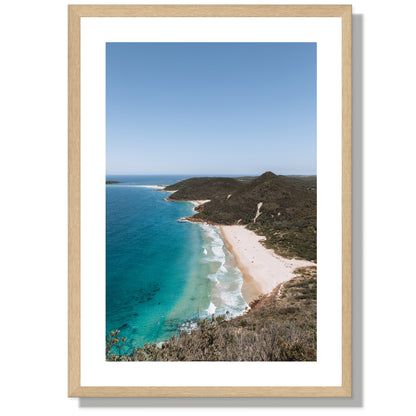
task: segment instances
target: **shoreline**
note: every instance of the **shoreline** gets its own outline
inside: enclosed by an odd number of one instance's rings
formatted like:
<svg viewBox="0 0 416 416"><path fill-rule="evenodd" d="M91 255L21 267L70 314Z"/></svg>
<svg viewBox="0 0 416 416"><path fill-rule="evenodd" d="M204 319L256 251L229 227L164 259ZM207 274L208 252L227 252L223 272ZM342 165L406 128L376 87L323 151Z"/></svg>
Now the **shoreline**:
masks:
<svg viewBox="0 0 416 416"><path fill-rule="evenodd" d="M218 227L225 246L234 257L237 267L241 271L243 278L243 283L241 289L242 295L248 305L250 305L261 296L270 294L277 286L295 277L294 270L301 267L316 266L316 263L306 260L291 258L293 259L286 258L275 253L274 250L266 248L261 242L266 238L258 235L253 231L249 230L243 225L224 225L213 223L209 221L201 219L196 219L192 216L183 218L179 221L186 221L196 223L203 223ZM210 200L184 200L193 204L196 212L198 207ZM167 197L166 200L177 202L181 202Z"/></svg>
<svg viewBox="0 0 416 416"><path fill-rule="evenodd" d="M249 305L241 290L241 286L243 281L241 270L238 269L238 275L234 271L235 267L234 263L227 254L227 247L218 224L212 224L205 220L195 219L194 216L200 207L206 203L210 202L210 199L176 200L166 197L165 200L171 202L185 202L192 205L193 214L187 217L180 218L176 221L183 222L188 222L202 226L201 230L203 241L204 254L201 255L200 262L208 265L211 263L216 266L210 266L210 270L206 272L203 276L210 281L209 298L210 302L207 309L201 312L206 312L208 317L214 315L218 312L221 315L229 314L228 318L235 317L242 314L248 309ZM238 288L235 287L236 277L238 280ZM223 273L227 273L224 280ZM208 245L204 249L204 244ZM204 227L208 225L208 229ZM206 319L204 315L202 319Z"/></svg>
<svg viewBox="0 0 416 416"><path fill-rule="evenodd" d="M240 225L219 225L222 236L227 248L234 256L237 266L243 274L243 285L241 289L244 298L249 305L260 296L271 292L280 284L291 279L295 276L294 270L300 267L315 266L317 264L307 260L289 259L283 257L276 254L272 249L268 249L260 243L265 238L258 235L244 226Z"/></svg>

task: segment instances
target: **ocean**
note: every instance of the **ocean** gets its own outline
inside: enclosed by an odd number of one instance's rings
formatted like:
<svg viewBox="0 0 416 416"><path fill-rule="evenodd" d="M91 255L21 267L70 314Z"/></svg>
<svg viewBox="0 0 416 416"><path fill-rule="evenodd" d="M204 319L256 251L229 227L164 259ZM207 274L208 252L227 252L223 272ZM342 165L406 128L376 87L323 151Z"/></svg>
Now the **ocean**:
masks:
<svg viewBox="0 0 416 416"><path fill-rule="evenodd" d="M106 186L106 334L119 328L119 335L128 339L128 350L146 343L162 342L177 334L182 330L189 331L196 326L197 321L212 316L224 315L231 317L243 313L248 306L241 294L242 276L231 253L227 250L218 227L200 223L180 222L181 218L193 215L195 205L190 202L174 202L164 200L170 193L158 190L153 186L173 184L188 177L184 176L128 176L108 175L106 180L115 180L123 183Z"/></svg>

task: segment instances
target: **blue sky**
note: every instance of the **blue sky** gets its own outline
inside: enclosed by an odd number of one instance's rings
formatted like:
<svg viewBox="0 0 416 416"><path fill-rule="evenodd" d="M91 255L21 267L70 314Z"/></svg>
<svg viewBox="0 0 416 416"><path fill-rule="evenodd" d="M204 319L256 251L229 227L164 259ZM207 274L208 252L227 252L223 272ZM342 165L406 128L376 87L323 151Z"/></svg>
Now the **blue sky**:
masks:
<svg viewBox="0 0 416 416"><path fill-rule="evenodd" d="M106 154L107 174L182 174L221 175L260 174L269 170L279 174L316 174L316 43L106 43Z"/></svg>

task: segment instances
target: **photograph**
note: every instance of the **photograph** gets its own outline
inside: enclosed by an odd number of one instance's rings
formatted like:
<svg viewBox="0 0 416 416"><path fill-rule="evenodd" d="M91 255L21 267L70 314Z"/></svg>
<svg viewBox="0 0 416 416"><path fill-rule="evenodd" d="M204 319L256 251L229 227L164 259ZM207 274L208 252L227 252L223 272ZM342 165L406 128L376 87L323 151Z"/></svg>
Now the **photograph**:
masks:
<svg viewBox="0 0 416 416"><path fill-rule="evenodd" d="M319 276L317 264L317 42L105 42L105 131L106 185L105 208L105 330L102 354L107 362L160 361L317 361L317 292Z"/></svg>

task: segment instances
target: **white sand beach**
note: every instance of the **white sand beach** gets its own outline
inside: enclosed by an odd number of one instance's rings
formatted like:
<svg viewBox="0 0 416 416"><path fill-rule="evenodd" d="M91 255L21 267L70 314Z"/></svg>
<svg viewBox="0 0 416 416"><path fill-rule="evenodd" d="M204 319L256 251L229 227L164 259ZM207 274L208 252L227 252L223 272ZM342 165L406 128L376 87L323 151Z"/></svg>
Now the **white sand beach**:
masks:
<svg viewBox="0 0 416 416"><path fill-rule="evenodd" d="M291 279L294 275L293 271L298 268L315 265L315 263L305 260L289 259L276 255L273 250L265 248L260 242L264 237L259 236L243 226L237 225L230 226L220 226L223 237L228 249L232 252L236 260L237 265L243 274L244 282L242 288L242 293L245 300L249 303L256 299L259 295L271 292L278 284Z"/></svg>
<svg viewBox="0 0 416 416"><path fill-rule="evenodd" d="M208 202L210 202L210 200L190 200L189 202L193 203L196 207L204 204Z"/></svg>

